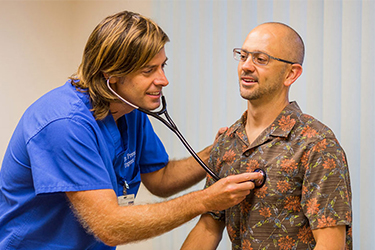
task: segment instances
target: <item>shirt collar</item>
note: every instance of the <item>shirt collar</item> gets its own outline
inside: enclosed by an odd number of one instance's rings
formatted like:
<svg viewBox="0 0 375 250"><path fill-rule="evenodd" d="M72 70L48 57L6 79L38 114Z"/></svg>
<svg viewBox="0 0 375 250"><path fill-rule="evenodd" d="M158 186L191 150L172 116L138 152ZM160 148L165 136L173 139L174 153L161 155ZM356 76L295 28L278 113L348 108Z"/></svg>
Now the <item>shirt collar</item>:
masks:
<svg viewBox="0 0 375 250"><path fill-rule="evenodd" d="M287 137L293 128L299 118L302 114L301 110L296 101L294 101L289 103L280 113L269 127L264 130L269 132L266 134L276 137ZM229 128L228 135L233 137L236 132L244 133L245 125L247 117L247 111L245 111L239 120ZM242 130L238 131L240 127Z"/></svg>
<svg viewBox="0 0 375 250"><path fill-rule="evenodd" d="M268 129L270 129L270 135L278 137L286 137L288 136L295 125L297 121L302 114L301 110L296 102L291 102L290 104L285 107L283 111L279 114L272 124Z"/></svg>

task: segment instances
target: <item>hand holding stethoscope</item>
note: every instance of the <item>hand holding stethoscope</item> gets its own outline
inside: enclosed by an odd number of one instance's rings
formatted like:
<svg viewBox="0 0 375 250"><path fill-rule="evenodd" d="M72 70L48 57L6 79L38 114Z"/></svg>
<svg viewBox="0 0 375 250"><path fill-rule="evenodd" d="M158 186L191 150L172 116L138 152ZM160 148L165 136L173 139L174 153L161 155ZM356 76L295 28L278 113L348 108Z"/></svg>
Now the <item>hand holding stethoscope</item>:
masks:
<svg viewBox="0 0 375 250"><path fill-rule="evenodd" d="M160 111L150 111L137 106L131 103L123 98L114 91L111 87L109 82L110 76L107 80L107 86L111 92L123 102L140 111L157 119L166 125L169 129L175 133L186 148L195 159L203 168L208 174L210 174L215 181L217 181L221 178L209 168L200 158L197 154L192 148L180 132L175 124L169 115L167 111L167 106L165 98L162 93L161 99L162 103L162 107ZM266 172L262 169L258 168L253 171L255 172L259 172L263 175L263 179L254 180L250 180L255 184L255 188L261 188L265 184L266 180ZM166 118L165 120L160 116L164 114Z"/></svg>

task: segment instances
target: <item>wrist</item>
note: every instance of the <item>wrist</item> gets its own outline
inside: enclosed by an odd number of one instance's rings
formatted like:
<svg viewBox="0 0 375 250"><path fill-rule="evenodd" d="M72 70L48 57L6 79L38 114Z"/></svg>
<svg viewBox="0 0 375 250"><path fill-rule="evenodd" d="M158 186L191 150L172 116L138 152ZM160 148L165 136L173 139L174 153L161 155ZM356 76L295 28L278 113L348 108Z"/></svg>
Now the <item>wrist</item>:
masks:
<svg viewBox="0 0 375 250"><path fill-rule="evenodd" d="M203 214L209 211L208 201L209 197L209 196L205 190L201 190L188 194L192 196L193 197L190 197L191 202L189 203L193 203L195 208L194 210L196 211L198 215Z"/></svg>
<svg viewBox="0 0 375 250"><path fill-rule="evenodd" d="M201 214L203 214L215 210L213 209L212 198L212 193L211 195L208 189L202 189L204 190L197 191L199 196L198 200L200 201L201 207Z"/></svg>

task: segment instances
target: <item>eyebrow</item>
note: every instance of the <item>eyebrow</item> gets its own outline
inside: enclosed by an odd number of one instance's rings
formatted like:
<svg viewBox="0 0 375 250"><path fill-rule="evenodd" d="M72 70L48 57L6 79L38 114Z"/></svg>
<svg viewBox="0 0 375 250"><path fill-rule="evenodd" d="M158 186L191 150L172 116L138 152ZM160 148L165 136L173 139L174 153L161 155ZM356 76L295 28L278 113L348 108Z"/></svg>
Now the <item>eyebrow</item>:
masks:
<svg viewBox="0 0 375 250"><path fill-rule="evenodd" d="M155 64L156 65L147 65L142 68L145 69L147 69L145 68L150 69L155 68L159 66ZM168 58L166 58L162 64L165 64L168 60Z"/></svg>
<svg viewBox="0 0 375 250"><path fill-rule="evenodd" d="M267 52L259 50L249 51L245 49L241 48L241 50L242 50L249 53L249 52L254 53L263 53L269 55Z"/></svg>

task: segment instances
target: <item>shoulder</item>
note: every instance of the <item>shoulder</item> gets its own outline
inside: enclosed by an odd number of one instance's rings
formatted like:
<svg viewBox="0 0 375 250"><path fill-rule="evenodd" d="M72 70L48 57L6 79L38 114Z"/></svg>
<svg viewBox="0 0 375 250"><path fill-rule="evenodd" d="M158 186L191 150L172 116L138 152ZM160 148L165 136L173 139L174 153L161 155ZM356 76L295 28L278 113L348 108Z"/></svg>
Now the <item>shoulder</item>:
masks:
<svg viewBox="0 0 375 250"><path fill-rule="evenodd" d="M336 137L333 131L329 127L319 120L311 115L302 112L296 103L292 103L289 109L286 110L285 115L290 115L291 119L295 119L295 123L292 131L297 137L301 139L305 139L312 142L321 140L323 138L329 139L336 140Z"/></svg>
<svg viewBox="0 0 375 250"><path fill-rule="evenodd" d="M244 126L246 118L246 110L245 113L234 123L222 134L219 137L217 141L218 142L222 142L235 137L233 136L237 133L243 133L244 131Z"/></svg>
<svg viewBox="0 0 375 250"><path fill-rule="evenodd" d="M52 123L57 124L61 124L61 126L65 126L67 122L60 122L69 120L74 121L72 124L80 123L86 125L96 123L95 119L90 109L91 109L88 96L86 93L76 90L68 81L66 84L50 91L41 97L36 101L26 110L21 119L19 125L26 134L31 137Z"/></svg>
<svg viewBox="0 0 375 250"><path fill-rule="evenodd" d="M332 129L331 129L326 125L312 116L305 114L301 114L299 120L296 124L293 135L299 147L307 150L308 154L312 153L312 155L334 155L338 156L341 155L345 155L344 149L343 149L335 135Z"/></svg>
<svg viewBox="0 0 375 250"><path fill-rule="evenodd" d="M290 120L293 120L293 127L289 136L290 140L294 141L296 143L302 148L310 148L314 147L319 144L325 144L330 145L330 148L334 148L338 149L341 148L339 142L334 133L332 129L322 122L316 118L311 115L302 112L301 110L295 102L293 102L284 110L282 115L290 117Z"/></svg>
<svg viewBox="0 0 375 250"><path fill-rule="evenodd" d="M317 119L310 115L306 114L301 114L296 130L296 132L300 133L300 135L304 138L315 140L320 140L324 138L326 139L337 140L333 130L323 123Z"/></svg>

